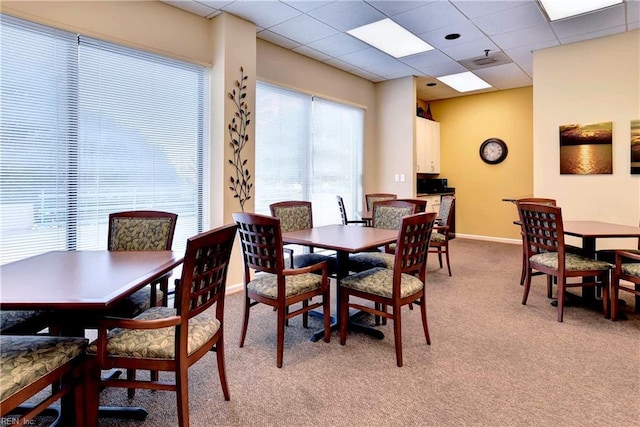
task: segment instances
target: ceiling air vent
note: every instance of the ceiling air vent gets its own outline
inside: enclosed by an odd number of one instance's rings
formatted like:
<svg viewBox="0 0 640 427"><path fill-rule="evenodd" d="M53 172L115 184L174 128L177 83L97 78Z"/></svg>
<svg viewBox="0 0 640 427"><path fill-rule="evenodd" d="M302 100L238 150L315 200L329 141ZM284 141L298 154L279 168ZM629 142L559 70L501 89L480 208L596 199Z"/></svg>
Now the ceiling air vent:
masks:
<svg viewBox="0 0 640 427"><path fill-rule="evenodd" d="M470 70L474 70L496 66L505 64L513 62L502 52L489 53L488 54L472 58L461 60L460 63L465 66Z"/></svg>

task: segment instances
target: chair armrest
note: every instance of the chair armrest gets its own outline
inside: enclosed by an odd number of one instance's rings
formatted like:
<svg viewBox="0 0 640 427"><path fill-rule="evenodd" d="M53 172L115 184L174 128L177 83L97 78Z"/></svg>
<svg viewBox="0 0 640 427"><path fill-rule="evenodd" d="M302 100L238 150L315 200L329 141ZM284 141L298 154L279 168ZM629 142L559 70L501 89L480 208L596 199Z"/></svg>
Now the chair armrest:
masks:
<svg viewBox="0 0 640 427"><path fill-rule="evenodd" d="M369 223L369 221L365 220L347 220L347 225L352 224L361 224L365 225Z"/></svg>
<svg viewBox="0 0 640 427"><path fill-rule="evenodd" d="M115 328L130 329L157 329L179 325L181 320L180 316L171 316L171 317L149 320L143 320L112 317L106 317L99 319L98 326L99 329L111 329Z"/></svg>
<svg viewBox="0 0 640 427"><path fill-rule="evenodd" d="M616 262L616 266L622 265L623 261L623 260L627 259L634 260L640 262L640 253L635 253L623 250L616 250L616 256L615 258Z"/></svg>
<svg viewBox="0 0 640 427"><path fill-rule="evenodd" d="M323 270L323 276L328 275L328 261L321 261L321 262L306 267L291 269L287 269L283 270L283 275L287 276L298 275L302 274L311 273L315 271Z"/></svg>

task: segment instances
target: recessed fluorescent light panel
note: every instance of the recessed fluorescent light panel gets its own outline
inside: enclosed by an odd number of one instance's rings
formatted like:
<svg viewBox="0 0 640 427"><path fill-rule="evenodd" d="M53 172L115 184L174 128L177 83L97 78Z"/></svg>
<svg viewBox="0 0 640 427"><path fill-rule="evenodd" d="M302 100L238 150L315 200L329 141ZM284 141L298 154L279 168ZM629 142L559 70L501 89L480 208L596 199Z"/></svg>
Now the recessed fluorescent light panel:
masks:
<svg viewBox="0 0 640 427"><path fill-rule="evenodd" d="M623 3L623 0L539 0L540 3L551 21L558 20L582 14L591 12L614 5Z"/></svg>
<svg viewBox="0 0 640 427"><path fill-rule="evenodd" d="M387 18L382 20L369 24L347 31L347 33L396 58L402 57L435 49L432 46L394 22L391 19Z"/></svg>
<svg viewBox="0 0 640 427"><path fill-rule="evenodd" d="M493 87L481 79L471 72L464 72L462 73L453 74L445 76L437 77L437 79L459 92L466 92L488 88Z"/></svg>

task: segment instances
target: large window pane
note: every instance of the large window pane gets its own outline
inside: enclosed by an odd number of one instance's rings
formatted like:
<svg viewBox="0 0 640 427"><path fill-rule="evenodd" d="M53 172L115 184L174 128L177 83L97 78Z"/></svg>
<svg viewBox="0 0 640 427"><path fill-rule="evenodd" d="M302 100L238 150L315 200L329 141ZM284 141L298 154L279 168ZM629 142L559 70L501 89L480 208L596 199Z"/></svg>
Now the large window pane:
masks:
<svg viewBox="0 0 640 427"><path fill-rule="evenodd" d="M1 264L52 250L106 249L108 213L116 211L149 209L170 211L179 214L173 249L183 251L188 237L208 228L206 158L208 75L206 68L168 59L1 15L1 67L0 218Z"/></svg>
<svg viewBox="0 0 640 427"><path fill-rule="evenodd" d="M269 214L269 204L286 200L307 200L313 203L314 225L340 223L340 218L335 195L342 195L349 211L353 210L362 196L362 154L364 113L362 109L322 99L268 84L258 82L256 94L256 168L255 179L256 196L255 209L257 213Z"/></svg>

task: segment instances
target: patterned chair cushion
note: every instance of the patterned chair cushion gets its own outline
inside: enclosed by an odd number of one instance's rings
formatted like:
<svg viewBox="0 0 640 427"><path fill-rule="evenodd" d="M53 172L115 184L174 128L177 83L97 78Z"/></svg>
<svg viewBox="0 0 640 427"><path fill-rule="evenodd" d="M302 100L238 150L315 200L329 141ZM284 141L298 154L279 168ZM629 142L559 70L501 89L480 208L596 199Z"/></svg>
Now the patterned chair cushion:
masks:
<svg viewBox="0 0 640 427"><path fill-rule="evenodd" d="M0 400L3 400L31 384L40 378L75 358L83 354L87 344L87 340L83 338L78 338L43 336L10 336L0 335Z"/></svg>
<svg viewBox="0 0 640 427"><path fill-rule="evenodd" d="M441 233L433 232L431 236L431 241L438 242L444 242L446 241L446 237L445 235Z"/></svg>
<svg viewBox="0 0 640 427"><path fill-rule="evenodd" d="M350 256L349 261L349 270L357 272L361 272L372 268L379 267L390 269L394 269L394 263L395 255L381 252L363 252Z"/></svg>
<svg viewBox="0 0 640 427"><path fill-rule="evenodd" d="M322 276L311 273L302 274L285 277L285 283L286 297L294 296L320 288L322 284ZM277 299L277 275L269 273L258 273L247 285L248 289L255 293L268 298Z"/></svg>
<svg viewBox="0 0 640 427"><path fill-rule="evenodd" d="M47 316L48 312L33 310L0 310L0 331L5 331L9 329L18 327L25 324L35 321L39 324Z"/></svg>
<svg viewBox="0 0 640 427"><path fill-rule="evenodd" d="M391 200L395 199L393 197L385 196L381 196L377 197L367 197L367 210L372 210L375 202L390 200Z"/></svg>
<svg viewBox="0 0 640 427"><path fill-rule="evenodd" d="M629 276L640 277L640 263L630 263L628 264L622 264L621 266L622 273Z"/></svg>
<svg viewBox="0 0 640 427"><path fill-rule="evenodd" d="M398 229L402 222L402 218L413 213L413 208L409 207L385 206L377 206L375 210L373 221L374 227L385 229Z"/></svg>
<svg viewBox="0 0 640 427"><path fill-rule="evenodd" d="M165 249L167 244L171 228L171 219L167 218L159 218L155 219L143 218L132 218L113 218L112 228L111 243L112 247L108 249L115 251L143 251L152 250L156 251Z"/></svg>
<svg viewBox="0 0 640 427"><path fill-rule="evenodd" d="M140 330L116 328L108 332L107 353L112 356L139 358L162 359L175 359L175 334L174 327ZM216 334L220 327L220 323L213 314L206 311L189 320L188 341L187 353L191 354L194 350L199 348ZM141 320L150 320L166 318L176 315L176 309L168 307L152 307L134 319ZM97 341L93 341L87 351L91 354L96 354Z"/></svg>
<svg viewBox="0 0 640 427"><path fill-rule="evenodd" d="M599 261L589 258L574 254L566 253L565 256L565 267L567 271L592 271L612 268L613 266L609 263L603 261ZM558 252L548 252L546 253L537 254L530 257L530 262L533 266L538 265L544 266L549 268L558 269Z"/></svg>
<svg viewBox="0 0 640 427"><path fill-rule="evenodd" d="M309 210L306 206L291 206L287 207L275 208L274 213L276 217L280 219L282 232L286 232L311 228L311 216Z"/></svg>
<svg viewBox="0 0 640 427"><path fill-rule="evenodd" d="M377 267L351 275L341 280L341 285L352 289L390 298L392 297L393 277L393 270L382 267ZM422 289L424 285L417 277L403 273L401 276L401 297L404 298L414 294Z"/></svg>

